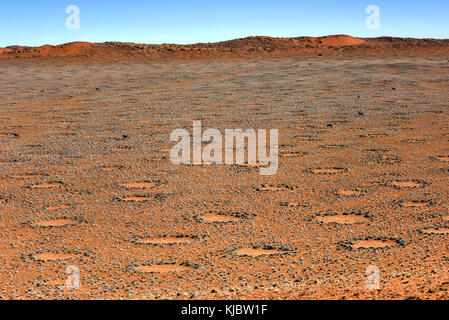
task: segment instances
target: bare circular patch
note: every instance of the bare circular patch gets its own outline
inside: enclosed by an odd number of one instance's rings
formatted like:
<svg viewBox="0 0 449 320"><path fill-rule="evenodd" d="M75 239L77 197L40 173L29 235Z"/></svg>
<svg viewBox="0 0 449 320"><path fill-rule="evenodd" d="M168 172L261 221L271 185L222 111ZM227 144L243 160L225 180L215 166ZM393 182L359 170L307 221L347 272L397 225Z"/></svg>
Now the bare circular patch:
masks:
<svg viewBox="0 0 449 320"><path fill-rule="evenodd" d="M358 190L348 189L339 189L335 191L335 194L339 196L343 196L350 197L360 196L362 193L362 192Z"/></svg>
<svg viewBox="0 0 449 320"><path fill-rule="evenodd" d="M245 164L241 164L237 165L240 167L255 168L265 167L269 165L266 163L243 163Z"/></svg>
<svg viewBox="0 0 449 320"><path fill-rule="evenodd" d="M192 267L185 265L179 264L181 265L175 264L158 264L154 265L144 265L134 266L133 269L134 270L138 272L145 273L160 273L179 272L183 272L192 270Z"/></svg>
<svg viewBox="0 0 449 320"><path fill-rule="evenodd" d="M76 253L68 253L48 252L44 252L40 253L34 254L32 256L35 260L42 261L56 261L72 259L80 258L83 255Z"/></svg>
<svg viewBox="0 0 449 320"><path fill-rule="evenodd" d="M377 138L386 137L389 135L385 133L368 133L365 135L360 135L361 138Z"/></svg>
<svg viewBox="0 0 449 320"><path fill-rule="evenodd" d="M353 249L360 249L375 248L373 249L381 248L385 248L394 246L398 245L398 242L394 240L359 240L357 241L356 241L351 245Z"/></svg>
<svg viewBox="0 0 449 320"><path fill-rule="evenodd" d="M283 184L279 185L267 185L263 184L261 187L257 187L256 190L259 191L269 191L273 192L288 191L294 190L294 187Z"/></svg>
<svg viewBox="0 0 449 320"><path fill-rule="evenodd" d="M119 147L114 147L113 150L116 151L129 151L133 148L126 146L117 146Z"/></svg>
<svg viewBox="0 0 449 320"><path fill-rule="evenodd" d="M341 214L333 215L329 214L327 215L317 216L316 219L318 222L326 224L356 224L369 222L370 220L366 215L358 214Z"/></svg>
<svg viewBox="0 0 449 320"><path fill-rule="evenodd" d="M211 223L235 223L250 219L248 215L236 212L208 212L198 216L196 218L202 222Z"/></svg>
<svg viewBox="0 0 449 320"><path fill-rule="evenodd" d="M427 141L424 139L404 139L406 140L402 140L401 142L407 144L415 144L424 143Z"/></svg>
<svg viewBox="0 0 449 320"><path fill-rule="evenodd" d="M321 145L320 148L331 150L335 150L347 148L347 146L343 145L332 144L328 144L326 145Z"/></svg>
<svg viewBox="0 0 449 320"><path fill-rule="evenodd" d="M348 171L348 169L335 167L336 168L321 168L313 169L310 171L314 174L332 175L335 174L344 173Z"/></svg>
<svg viewBox="0 0 449 320"><path fill-rule="evenodd" d="M364 249L382 249L400 246L405 246L405 242L403 240L394 238L380 238L368 237L364 239L352 239L340 242L340 244L347 249L351 250Z"/></svg>
<svg viewBox="0 0 449 320"><path fill-rule="evenodd" d="M421 231L426 234L449 234L449 228L426 228Z"/></svg>
<svg viewBox="0 0 449 320"><path fill-rule="evenodd" d="M433 202L431 201L402 201L398 204L402 207L414 208L427 207L433 205Z"/></svg>
<svg viewBox="0 0 449 320"><path fill-rule="evenodd" d="M298 126L295 128L303 130L308 129L313 129L317 128L313 125L302 125Z"/></svg>
<svg viewBox="0 0 449 320"><path fill-rule="evenodd" d="M20 137L20 135L16 133L12 132L0 132L0 137L18 138Z"/></svg>
<svg viewBox="0 0 449 320"><path fill-rule="evenodd" d="M154 181L153 182L147 181L143 181L145 182L127 183L119 184L119 186L129 189L148 189L156 187L159 183L160 182Z"/></svg>
<svg viewBox="0 0 449 320"><path fill-rule="evenodd" d="M295 158L302 157L308 155L308 153L299 151L295 151L291 152L282 152L280 153L280 157L287 158Z"/></svg>
<svg viewBox="0 0 449 320"><path fill-rule="evenodd" d="M116 166L109 166L101 167L100 169L104 171L112 171L119 170L123 168L123 167L118 165Z"/></svg>
<svg viewBox="0 0 449 320"><path fill-rule="evenodd" d="M436 159L443 162L449 162L449 155L440 155L442 156L437 156Z"/></svg>
<svg viewBox="0 0 449 320"><path fill-rule="evenodd" d="M73 226L77 225L81 223L81 219L71 218L59 218L57 219L52 219L35 221L31 223L30 224L31 227L35 227L36 228L40 227L44 228L53 227L62 227Z"/></svg>
<svg viewBox="0 0 449 320"><path fill-rule="evenodd" d="M287 251L268 247L264 248L265 247L256 247L258 248L252 247L248 247L246 248L241 248L234 251L236 255L241 256L257 257L265 255L279 255L287 253L285 252Z"/></svg>
<svg viewBox="0 0 449 320"><path fill-rule="evenodd" d="M389 185L398 188L422 188L426 186L427 184L426 182L417 180L401 180L403 181L398 180L397 181L393 181L388 184Z"/></svg>
<svg viewBox="0 0 449 320"><path fill-rule="evenodd" d="M200 166L198 167L205 166L211 166L215 163L211 162L201 162L197 163L193 162L188 165L190 166Z"/></svg>
<svg viewBox="0 0 449 320"><path fill-rule="evenodd" d="M381 153L385 153L390 151L389 149L375 148L370 148L365 150L366 152Z"/></svg>
<svg viewBox="0 0 449 320"><path fill-rule="evenodd" d="M151 172L154 175L167 175L171 173L171 171L167 170L155 170Z"/></svg>
<svg viewBox="0 0 449 320"><path fill-rule="evenodd" d="M40 184L32 185L31 188L38 189L51 188L55 188L63 186L64 185L60 182L47 182Z"/></svg>
<svg viewBox="0 0 449 320"><path fill-rule="evenodd" d="M34 145L28 145L24 147L28 148L37 149L38 148L42 148L42 145L36 144Z"/></svg>
<svg viewBox="0 0 449 320"><path fill-rule="evenodd" d="M139 244L148 245L168 245L185 244L189 244L199 239L198 237L190 236L164 236L160 237L146 237L135 240L135 243Z"/></svg>

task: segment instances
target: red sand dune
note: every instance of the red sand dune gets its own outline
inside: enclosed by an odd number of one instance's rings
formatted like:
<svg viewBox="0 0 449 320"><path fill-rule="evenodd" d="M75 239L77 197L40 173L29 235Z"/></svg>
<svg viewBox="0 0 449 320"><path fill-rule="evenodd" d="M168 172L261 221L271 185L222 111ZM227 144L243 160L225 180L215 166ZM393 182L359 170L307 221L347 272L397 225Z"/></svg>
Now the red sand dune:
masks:
<svg viewBox="0 0 449 320"><path fill-rule="evenodd" d="M311 38L315 45L320 44L328 46L336 46L357 45L366 44L366 41L362 39L349 36L345 35L338 35L334 36L330 36L315 38Z"/></svg>
<svg viewBox="0 0 449 320"><path fill-rule="evenodd" d="M81 42L75 42L55 46L49 45L37 47L12 46L5 48L0 48L0 60L9 59L57 57L86 58L97 60L119 59L176 58L217 58L240 57L277 56L315 56L361 55L371 55L376 56L393 54L399 50L409 55L421 55L420 49L426 49L425 55L437 54L448 51L449 40L398 38L387 37L363 39L345 35L332 35L334 36L316 37L276 38L262 36L250 37L215 43L203 43L187 45L167 44L156 45L114 42L97 43Z"/></svg>
<svg viewBox="0 0 449 320"><path fill-rule="evenodd" d="M86 42L74 42L55 46L51 45L45 45L37 47L12 46L5 48L1 49L0 54L17 54L25 56L46 56L44 55L53 56L74 56L82 54L88 53L90 49L95 47L96 45L92 43Z"/></svg>
<svg viewBox="0 0 449 320"><path fill-rule="evenodd" d="M90 48L94 46L92 43L86 42L72 42L74 43L69 43L57 46L45 45L34 49L38 51L41 55L62 55L62 56L82 54L88 52Z"/></svg>

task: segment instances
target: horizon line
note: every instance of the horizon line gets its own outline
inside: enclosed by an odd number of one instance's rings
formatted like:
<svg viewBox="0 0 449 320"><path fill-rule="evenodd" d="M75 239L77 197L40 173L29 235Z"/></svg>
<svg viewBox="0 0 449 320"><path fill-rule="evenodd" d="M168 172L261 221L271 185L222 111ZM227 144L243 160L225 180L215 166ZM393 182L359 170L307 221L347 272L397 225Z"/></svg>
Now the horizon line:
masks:
<svg viewBox="0 0 449 320"><path fill-rule="evenodd" d="M97 42L81 40L72 41L54 44L49 43L45 43L40 45L30 46L31 45L14 44L3 47L0 48L22 47L35 48L45 46L59 46L67 44L76 43L105 44L103 43L121 43L125 44L127 43L140 45L177 45L181 46L205 44L214 44L226 42L243 39L254 38L261 38L284 39L311 38L320 38L342 36L347 36L360 39L368 39L391 38L406 39L427 40L449 40L449 38L427 37L406 37L386 35L379 36L373 37L360 37L354 36L347 34L328 34L330 35L318 36L307 36L303 35L301 36L287 37L277 36L255 35L257 36L251 35L235 38L225 40L206 42L178 43L165 42L155 43L142 42L124 41L109 40Z"/></svg>

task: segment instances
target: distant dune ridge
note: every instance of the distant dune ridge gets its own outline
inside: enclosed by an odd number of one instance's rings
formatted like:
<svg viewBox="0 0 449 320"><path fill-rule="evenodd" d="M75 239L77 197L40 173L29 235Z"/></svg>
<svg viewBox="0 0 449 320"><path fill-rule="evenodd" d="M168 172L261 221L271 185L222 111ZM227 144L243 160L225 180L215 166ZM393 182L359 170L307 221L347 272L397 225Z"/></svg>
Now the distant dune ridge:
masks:
<svg viewBox="0 0 449 320"><path fill-rule="evenodd" d="M188 45L166 44L157 45L116 42L95 43L85 42L73 42L55 46L45 45L38 47L11 46L4 48L0 48L0 59L12 59L58 57L86 58L86 57L103 59L112 58L177 58L225 57L264 56L271 55L275 56L314 55L365 54L381 55L404 50L410 54L415 53L419 55L417 51L425 49L435 53L448 52L449 40L401 38L386 37L361 39L347 35L331 35L333 36L315 37L277 38L262 36L244 38L214 43L201 43Z"/></svg>

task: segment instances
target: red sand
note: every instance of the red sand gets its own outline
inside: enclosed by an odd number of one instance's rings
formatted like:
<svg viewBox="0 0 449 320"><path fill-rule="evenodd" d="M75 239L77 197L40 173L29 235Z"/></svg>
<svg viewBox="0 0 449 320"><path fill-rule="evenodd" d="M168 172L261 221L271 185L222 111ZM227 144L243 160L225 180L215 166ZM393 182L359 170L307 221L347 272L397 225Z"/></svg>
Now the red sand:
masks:
<svg viewBox="0 0 449 320"><path fill-rule="evenodd" d="M358 39L346 35L317 38L287 38L253 37L211 44L179 45L146 45L119 43L90 44L81 42L36 48L16 47L0 49L0 232L0 299L439 299L448 300L449 180L448 40L384 38ZM169 160L170 133L177 128L191 129L193 119L201 119L204 127L221 129L279 128L279 172L273 176L259 176L260 165L175 165ZM380 269L380 290L370 290L366 285L366 269L373 264ZM81 271L80 290L69 290L66 286L67 268Z"/></svg>
<svg viewBox="0 0 449 320"><path fill-rule="evenodd" d="M55 46L47 45L35 47L12 46L5 48L0 48L0 59L49 58L65 58L98 61L125 59L185 58L207 58L262 57L271 56L275 57L300 55L311 56L371 55L372 56L398 53L419 56L422 49L426 49L426 55L447 52L449 44L449 40L423 39L411 39L387 37L363 39L345 35L332 35L334 36L316 37L276 38L262 36L245 38L215 43L204 43L187 45L165 44L158 45L112 42L101 43L75 42Z"/></svg>

